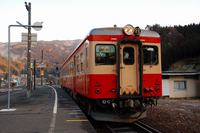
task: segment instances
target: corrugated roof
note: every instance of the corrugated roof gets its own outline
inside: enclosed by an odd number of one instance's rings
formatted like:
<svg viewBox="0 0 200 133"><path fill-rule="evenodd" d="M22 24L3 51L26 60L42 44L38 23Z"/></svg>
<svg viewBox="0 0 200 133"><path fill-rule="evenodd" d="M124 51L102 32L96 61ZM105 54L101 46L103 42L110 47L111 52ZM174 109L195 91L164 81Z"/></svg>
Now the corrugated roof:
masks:
<svg viewBox="0 0 200 133"><path fill-rule="evenodd" d="M182 76L187 75L200 75L200 72L194 71L190 71L186 72L182 71L166 71L162 72L162 75L167 76L179 76L184 75Z"/></svg>

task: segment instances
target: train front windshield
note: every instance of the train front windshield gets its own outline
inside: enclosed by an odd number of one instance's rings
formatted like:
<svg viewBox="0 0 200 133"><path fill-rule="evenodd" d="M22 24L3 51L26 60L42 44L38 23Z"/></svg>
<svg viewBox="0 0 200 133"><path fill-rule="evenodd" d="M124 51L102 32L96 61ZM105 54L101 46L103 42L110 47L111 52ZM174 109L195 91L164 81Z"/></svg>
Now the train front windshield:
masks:
<svg viewBox="0 0 200 133"><path fill-rule="evenodd" d="M114 45L112 44L97 44L96 47L96 57L95 61L97 65L114 65L116 62L116 50Z"/></svg>

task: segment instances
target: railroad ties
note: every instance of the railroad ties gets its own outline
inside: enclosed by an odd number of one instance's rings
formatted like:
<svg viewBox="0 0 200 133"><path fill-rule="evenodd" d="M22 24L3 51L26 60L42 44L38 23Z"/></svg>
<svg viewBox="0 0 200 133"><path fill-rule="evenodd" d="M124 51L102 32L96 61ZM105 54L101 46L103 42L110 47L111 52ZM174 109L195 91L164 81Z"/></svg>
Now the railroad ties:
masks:
<svg viewBox="0 0 200 133"><path fill-rule="evenodd" d="M106 123L105 126L109 132L114 133L161 133L161 132L154 128L150 126L139 121L136 122L131 124L131 123Z"/></svg>

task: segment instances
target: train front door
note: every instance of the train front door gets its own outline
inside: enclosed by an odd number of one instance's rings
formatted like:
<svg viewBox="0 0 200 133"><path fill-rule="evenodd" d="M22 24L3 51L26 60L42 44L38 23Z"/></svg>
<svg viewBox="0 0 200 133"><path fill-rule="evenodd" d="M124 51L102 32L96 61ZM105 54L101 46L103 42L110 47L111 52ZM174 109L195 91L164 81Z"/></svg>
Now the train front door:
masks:
<svg viewBox="0 0 200 133"><path fill-rule="evenodd" d="M139 66L138 63L138 45L136 44L124 44L120 46L120 81L120 95L123 96L129 95L134 95L139 94L139 87L138 78L139 72L137 71Z"/></svg>

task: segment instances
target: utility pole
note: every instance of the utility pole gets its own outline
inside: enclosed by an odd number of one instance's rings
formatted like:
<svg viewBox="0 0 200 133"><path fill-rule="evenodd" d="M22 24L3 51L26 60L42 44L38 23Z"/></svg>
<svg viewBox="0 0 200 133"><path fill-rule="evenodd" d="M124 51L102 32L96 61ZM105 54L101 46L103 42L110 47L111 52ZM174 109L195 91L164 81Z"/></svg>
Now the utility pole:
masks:
<svg viewBox="0 0 200 133"><path fill-rule="evenodd" d="M44 73L44 68L42 68L40 69L41 81L41 87L43 85ZM41 50L41 64L43 64L43 50Z"/></svg>
<svg viewBox="0 0 200 133"><path fill-rule="evenodd" d="M34 89L35 91L36 81L36 60L34 58L34 63L33 64L34 68L33 72L34 70Z"/></svg>
<svg viewBox="0 0 200 133"><path fill-rule="evenodd" d="M30 97L32 88L31 87L31 71L30 67L31 55L31 5L30 1L27 5L27 2L25 2L25 6L28 12L28 41L27 56L27 95L28 99Z"/></svg>

